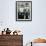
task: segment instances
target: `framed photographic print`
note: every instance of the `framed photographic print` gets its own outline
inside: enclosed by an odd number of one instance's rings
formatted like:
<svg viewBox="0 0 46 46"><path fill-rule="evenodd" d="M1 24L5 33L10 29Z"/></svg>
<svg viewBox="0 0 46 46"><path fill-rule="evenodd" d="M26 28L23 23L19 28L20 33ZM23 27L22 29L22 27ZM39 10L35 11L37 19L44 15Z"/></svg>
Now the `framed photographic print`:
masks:
<svg viewBox="0 0 46 46"><path fill-rule="evenodd" d="M16 21L32 21L32 1L16 1Z"/></svg>

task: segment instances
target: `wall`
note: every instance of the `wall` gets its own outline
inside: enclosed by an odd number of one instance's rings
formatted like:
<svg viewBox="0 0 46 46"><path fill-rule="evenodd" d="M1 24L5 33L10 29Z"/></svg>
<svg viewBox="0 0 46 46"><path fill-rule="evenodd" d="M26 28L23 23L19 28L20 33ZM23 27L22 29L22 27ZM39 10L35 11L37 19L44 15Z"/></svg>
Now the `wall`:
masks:
<svg viewBox="0 0 46 46"><path fill-rule="evenodd" d="M45 4L46 0L33 0L33 8L32 9L33 9L33 15L32 16L33 16L33 20L32 20L32 30L34 34L32 34L32 38L41 37L45 38L46 37L46 3ZM35 35L34 35L35 34Z"/></svg>
<svg viewBox="0 0 46 46"><path fill-rule="evenodd" d="M46 0L32 0L32 22L27 22L29 21L25 22L16 22L16 18L15 20L16 16L16 10L15 12L16 6L15 8L16 4L15 0L0 0L0 30L2 30L4 28L9 27L13 32L13 28L15 30L16 29L20 29L23 33L23 39L24 37L23 41L24 39L24 44L29 41L30 41L35 38L38 37L43 37L44 36L45 38L46 34L45 31L46 33Z"/></svg>
<svg viewBox="0 0 46 46"><path fill-rule="evenodd" d="M16 22L15 17L15 13L16 15L15 10L15 3L16 5L15 0L0 0L0 23L1 27L0 25L2 31L2 27L3 28L9 27L13 32L13 28L15 31L15 29L19 29L22 30L23 34L24 34L23 39L24 37L24 43L30 39L31 38L26 36L30 35L31 28L30 24L31 26L31 22ZM29 28L28 29L28 27L29 27Z"/></svg>

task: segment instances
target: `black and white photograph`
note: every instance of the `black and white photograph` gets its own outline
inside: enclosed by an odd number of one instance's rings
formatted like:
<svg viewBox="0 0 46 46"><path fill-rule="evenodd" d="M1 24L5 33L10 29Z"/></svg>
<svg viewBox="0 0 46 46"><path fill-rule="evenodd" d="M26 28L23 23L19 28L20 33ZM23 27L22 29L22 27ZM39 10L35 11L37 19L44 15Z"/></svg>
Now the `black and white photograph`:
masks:
<svg viewBox="0 0 46 46"><path fill-rule="evenodd" d="M32 21L32 1L16 1L16 21Z"/></svg>

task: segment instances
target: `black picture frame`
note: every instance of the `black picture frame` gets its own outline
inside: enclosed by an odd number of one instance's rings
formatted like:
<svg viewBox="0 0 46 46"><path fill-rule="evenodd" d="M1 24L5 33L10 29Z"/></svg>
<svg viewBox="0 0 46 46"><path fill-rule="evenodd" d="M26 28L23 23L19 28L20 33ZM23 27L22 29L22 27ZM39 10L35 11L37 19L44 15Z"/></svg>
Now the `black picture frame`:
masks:
<svg viewBox="0 0 46 46"><path fill-rule="evenodd" d="M16 1L16 21L32 21L32 1ZM24 8L22 9L22 8ZM25 11L23 12L23 11ZM21 10L20 9L21 9ZM20 11L21 11L21 12Z"/></svg>

